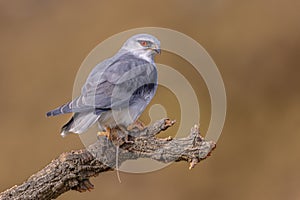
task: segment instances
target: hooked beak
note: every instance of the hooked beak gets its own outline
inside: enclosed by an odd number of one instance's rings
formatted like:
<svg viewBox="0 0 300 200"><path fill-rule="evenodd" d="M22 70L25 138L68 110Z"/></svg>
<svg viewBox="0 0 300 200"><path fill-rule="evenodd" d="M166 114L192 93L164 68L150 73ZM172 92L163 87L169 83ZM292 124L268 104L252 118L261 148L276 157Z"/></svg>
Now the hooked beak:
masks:
<svg viewBox="0 0 300 200"><path fill-rule="evenodd" d="M154 50L157 54L161 54L161 49L159 48L155 48Z"/></svg>
<svg viewBox="0 0 300 200"><path fill-rule="evenodd" d="M161 50L159 46L155 45L153 45L151 49L156 53L159 54L161 54Z"/></svg>

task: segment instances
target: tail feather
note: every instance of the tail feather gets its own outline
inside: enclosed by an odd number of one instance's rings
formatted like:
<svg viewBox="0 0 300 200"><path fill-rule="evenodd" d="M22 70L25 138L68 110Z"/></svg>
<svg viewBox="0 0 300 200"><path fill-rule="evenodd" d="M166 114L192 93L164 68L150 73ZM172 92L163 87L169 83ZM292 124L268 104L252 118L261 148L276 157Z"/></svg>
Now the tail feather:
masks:
<svg viewBox="0 0 300 200"><path fill-rule="evenodd" d="M46 113L46 115L47 117L54 116L62 114L70 113L73 112L71 106L72 102L68 102L70 103L67 103L57 108Z"/></svg>
<svg viewBox="0 0 300 200"><path fill-rule="evenodd" d="M85 112L83 113L75 113L73 117L62 127L61 132L61 136L64 137L71 132L75 133L80 134L84 132L89 128L98 120L100 116L98 115L96 115L92 112Z"/></svg>
<svg viewBox="0 0 300 200"><path fill-rule="evenodd" d="M80 112L84 112L93 111L94 109L94 107L89 105L86 105L82 96L76 98L70 102L67 103L57 108L46 113L47 117L54 116L62 114L70 113L75 112L73 113Z"/></svg>
<svg viewBox="0 0 300 200"><path fill-rule="evenodd" d="M61 136L64 137L69 133L69 130L72 125L74 122L74 116L72 116L70 120L61 128Z"/></svg>

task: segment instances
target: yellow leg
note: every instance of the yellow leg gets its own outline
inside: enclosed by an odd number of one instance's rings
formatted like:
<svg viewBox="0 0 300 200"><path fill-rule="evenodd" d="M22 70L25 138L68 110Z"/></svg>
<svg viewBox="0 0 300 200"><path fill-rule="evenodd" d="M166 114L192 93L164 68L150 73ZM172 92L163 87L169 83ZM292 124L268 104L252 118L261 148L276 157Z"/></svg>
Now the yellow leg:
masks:
<svg viewBox="0 0 300 200"><path fill-rule="evenodd" d="M110 139L111 137L111 129L109 127L105 127L106 131L104 132L99 132L98 131L97 136L105 136Z"/></svg>

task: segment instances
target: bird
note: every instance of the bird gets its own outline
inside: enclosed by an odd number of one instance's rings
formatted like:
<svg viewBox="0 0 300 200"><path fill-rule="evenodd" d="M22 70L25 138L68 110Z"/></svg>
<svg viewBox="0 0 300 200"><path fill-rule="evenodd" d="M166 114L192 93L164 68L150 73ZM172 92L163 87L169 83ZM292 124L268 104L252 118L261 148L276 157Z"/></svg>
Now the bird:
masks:
<svg viewBox="0 0 300 200"><path fill-rule="evenodd" d="M158 78L156 65L154 60L156 55L161 53L160 42L155 36L143 33L134 35L127 40L116 54L111 57L106 59L95 66L91 71L81 89L81 94L69 102L62 105L57 108L46 113L47 117L70 113L74 113L71 118L61 129L61 136L65 136L71 133L81 134L85 132L92 126L97 123L100 131L107 131L119 127L122 131L135 123L155 95L158 85Z"/></svg>

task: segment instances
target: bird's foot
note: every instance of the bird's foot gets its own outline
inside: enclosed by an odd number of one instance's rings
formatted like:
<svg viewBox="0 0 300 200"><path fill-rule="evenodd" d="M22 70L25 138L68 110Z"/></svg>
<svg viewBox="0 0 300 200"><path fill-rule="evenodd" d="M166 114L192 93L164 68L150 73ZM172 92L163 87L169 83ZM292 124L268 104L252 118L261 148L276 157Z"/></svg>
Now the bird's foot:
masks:
<svg viewBox="0 0 300 200"><path fill-rule="evenodd" d="M105 136L110 139L111 139L111 129L109 127L105 127L106 131L104 132L98 132L97 135L98 137Z"/></svg>
<svg viewBox="0 0 300 200"><path fill-rule="evenodd" d="M131 141L128 135L128 131L126 127L120 126L113 128L105 127L106 131L99 132L97 133L97 137L101 137L104 136L106 137L117 146L120 146L125 143L133 143L135 142Z"/></svg>
<svg viewBox="0 0 300 200"><path fill-rule="evenodd" d="M135 142L131 141L129 137L131 137L128 134L128 128L127 128L123 126L118 126L119 131L117 131L118 135L117 136L117 140L119 144L120 145L121 145L125 143L131 144Z"/></svg>

